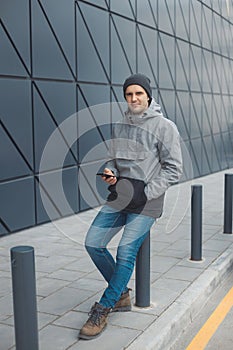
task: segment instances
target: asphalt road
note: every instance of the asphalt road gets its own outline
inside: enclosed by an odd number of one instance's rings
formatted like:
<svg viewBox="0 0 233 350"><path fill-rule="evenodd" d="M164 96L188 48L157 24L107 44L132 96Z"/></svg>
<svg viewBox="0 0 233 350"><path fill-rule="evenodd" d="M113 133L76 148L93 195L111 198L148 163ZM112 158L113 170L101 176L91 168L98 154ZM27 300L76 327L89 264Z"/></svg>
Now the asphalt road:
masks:
<svg viewBox="0 0 233 350"><path fill-rule="evenodd" d="M185 330L180 338L170 350L221 350L233 350L233 307L232 309L233 301L233 273L232 271L216 290L205 305L204 304L199 314Z"/></svg>

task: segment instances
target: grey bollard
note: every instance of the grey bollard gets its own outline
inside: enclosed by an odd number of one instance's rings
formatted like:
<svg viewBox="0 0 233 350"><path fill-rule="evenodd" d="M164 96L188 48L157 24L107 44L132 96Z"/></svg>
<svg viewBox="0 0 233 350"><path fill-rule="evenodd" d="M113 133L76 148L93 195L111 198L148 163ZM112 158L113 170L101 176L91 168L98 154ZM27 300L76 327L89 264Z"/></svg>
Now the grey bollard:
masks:
<svg viewBox="0 0 233 350"><path fill-rule="evenodd" d="M34 256L34 251L33 247L27 246L19 246L11 248L11 261L12 277L13 299L14 316L15 330L16 350L39 350L38 339L37 310L36 301L35 265Z"/></svg>
<svg viewBox="0 0 233 350"><path fill-rule="evenodd" d="M232 219L233 193L233 174L225 174L225 184L224 203L224 233L232 233Z"/></svg>
<svg viewBox="0 0 233 350"><path fill-rule="evenodd" d="M135 280L136 286L135 285L136 294L136 298L135 305L139 307L146 307L150 306L150 232L146 237L143 243L138 252L136 262L136 282Z"/></svg>
<svg viewBox="0 0 233 350"><path fill-rule="evenodd" d="M192 186L191 207L191 260L196 261L201 261L202 259L202 185L194 185Z"/></svg>

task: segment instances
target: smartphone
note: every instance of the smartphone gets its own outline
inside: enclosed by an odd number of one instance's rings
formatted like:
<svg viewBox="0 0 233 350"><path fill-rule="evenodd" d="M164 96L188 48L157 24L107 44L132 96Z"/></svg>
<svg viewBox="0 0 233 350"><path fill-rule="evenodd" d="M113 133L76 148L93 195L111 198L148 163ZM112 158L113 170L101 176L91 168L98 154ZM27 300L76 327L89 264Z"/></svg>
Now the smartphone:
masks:
<svg viewBox="0 0 233 350"><path fill-rule="evenodd" d="M114 177L116 176L114 175L102 173L98 173L95 175L104 176L107 178Z"/></svg>

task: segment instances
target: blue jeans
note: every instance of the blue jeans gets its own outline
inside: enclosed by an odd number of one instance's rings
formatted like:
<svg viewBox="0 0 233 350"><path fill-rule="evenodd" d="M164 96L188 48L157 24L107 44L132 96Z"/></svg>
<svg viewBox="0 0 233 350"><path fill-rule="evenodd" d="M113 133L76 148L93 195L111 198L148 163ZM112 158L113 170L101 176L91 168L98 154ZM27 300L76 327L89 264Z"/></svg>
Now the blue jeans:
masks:
<svg viewBox="0 0 233 350"><path fill-rule="evenodd" d="M120 298L122 293L128 290L127 286L133 271L136 258L139 248L148 234L155 220L154 218L148 216L115 210L106 204L97 215L92 224L86 236L85 246L92 260L100 272L108 283L108 286L105 290L99 302L104 307L112 308ZM124 225L124 229L117 249L116 262L106 247L112 238L120 231Z"/></svg>

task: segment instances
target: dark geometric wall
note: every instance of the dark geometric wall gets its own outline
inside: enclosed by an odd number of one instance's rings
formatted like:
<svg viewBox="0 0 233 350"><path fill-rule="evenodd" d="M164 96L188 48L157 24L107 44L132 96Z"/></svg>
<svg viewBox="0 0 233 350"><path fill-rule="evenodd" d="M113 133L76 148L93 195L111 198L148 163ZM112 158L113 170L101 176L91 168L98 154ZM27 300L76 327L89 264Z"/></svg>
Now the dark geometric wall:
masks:
<svg viewBox="0 0 233 350"><path fill-rule="evenodd" d="M80 193L80 185L93 197L92 205L99 205L85 173L91 170L95 162L101 163L101 159L91 159L83 165L82 159L86 152L96 143L109 137L110 130L99 130L93 113L88 120L77 119L77 140L83 123L90 123L91 132L85 135L69 149L63 167L58 169L53 161L39 176L39 165L44 146L54 130L72 114L89 106L104 103L122 101L122 83L130 73L141 72L149 76L152 83L154 96L161 105L165 115L176 123L191 156L195 177L233 167L233 1L205 0L130 0L126 1L112 0L79 1L71 0L0 0L0 7L0 211L0 235L5 234L84 210L89 207ZM71 209L60 208L53 196L53 179L61 173L64 191ZM39 181L42 185L42 191L50 203L50 218L44 209L39 188ZM111 122L111 109L105 117L105 123ZM64 148L68 146L64 138Z"/></svg>

